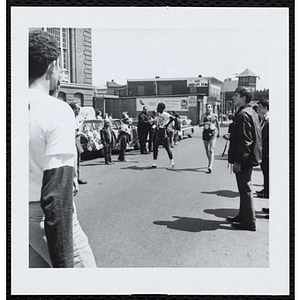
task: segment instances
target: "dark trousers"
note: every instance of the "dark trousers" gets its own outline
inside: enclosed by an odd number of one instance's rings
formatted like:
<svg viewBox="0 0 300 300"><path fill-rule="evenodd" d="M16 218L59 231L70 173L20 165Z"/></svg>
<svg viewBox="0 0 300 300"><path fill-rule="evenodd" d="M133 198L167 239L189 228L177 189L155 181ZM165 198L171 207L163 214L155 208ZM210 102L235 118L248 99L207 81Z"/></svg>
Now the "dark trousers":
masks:
<svg viewBox="0 0 300 300"><path fill-rule="evenodd" d="M146 152L146 143L148 135L148 130L144 130L140 129L138 133L139 135L140 148L140 152L142 153Z"/></svg>
<svg viewBox="0 0 300 300"><path fill-rule="evenodd" d="M125 154L127 146L128 138L129 137L125 134L121 134L120 138L119 136L120 153L118 159L118 160L123 161L125 158Z"/></svg>
<svg viewBox="0 0 300 300"><path fill-rule="evenodd" d="M254 224L257 222L256 221L253 196L252 189L251 174L252 176L252 166L241 166L241 171L238 173L236 173L236 177L238 189L240 194L240 203L239 216L243 219L245 223L250 224Z"/></svg>
<svg viewBox="0 0 300 300"><path fill-rule="evenodd" d="M158 155L158 148L161 143L166 150L168 154L169 159L172 159L173 157L172 151L170 149L169 141L168 137L163 138L159 138L156 134L154 141L153 150L153 156L154 160L156 160Z"/></svg>
<svg viewBox="0 0 300 300"><path fill-rule="evenodd" d="M153 129L150 129L149 134L148 148L149 152L151 152L153 148L154 131Z"/></svg>
<svg viewBox="0 0 300 300"><path fill-rule="evenodd" d="M267 156L262 158L261 167L263 173L264 181L264 196L268 198L269 196L269 157Z"/></svg>
<svg viewBox="0 0 300 300"><path fill-rule="evenodd" d="M108 164L110 162L112 162L111 156L112 152L112 146L111 144L107 144L106 146L105 144L103 149L104 153L105 163Z"/></svg>

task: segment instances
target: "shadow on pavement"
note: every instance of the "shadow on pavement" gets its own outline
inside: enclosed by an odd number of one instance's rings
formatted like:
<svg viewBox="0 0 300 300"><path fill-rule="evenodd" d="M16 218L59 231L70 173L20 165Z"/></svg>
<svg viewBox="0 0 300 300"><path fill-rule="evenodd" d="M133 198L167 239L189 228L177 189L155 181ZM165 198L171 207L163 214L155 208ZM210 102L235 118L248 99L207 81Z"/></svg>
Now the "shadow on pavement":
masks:
<svg viewBox="0 0 300 300"><path fill-rule="evenodd" d="M239 211L238 209L224 208L220 208L218 209L205 209L204 211L205 213L214 215L217 217L225 218L230 217L234 217L238 215ZM256 211L256 218L259 219L264 219L267 214L261 211Z"/></svg>
<svg viewBox="0 0 300 300"><path fill-rule="evenodd" d="M206 174L207 170L207 167L193 168L189 168L179 169L175 167L175 168L168 171L179 172L185 171L190 172L205 172Z"/></svg>
<svg viewBox="0 0 300 300"><path fill-rule="evenodd" d="M239 192L235 192L230 190L218 190L220 191L204 192L203 191L200 193L207 194L214 194L218 196L232 198L239 197Z"/></svg>
<svg viewBox="0 0 300 300"><path fill-rule="evenodd" d="M215 155L214 158L216 160L228 160L228 159L227 155L221 156L223 155Z"/></svg>
<svg viewBox="0 0 300 300"><path fill-rule="evenodd" d="M128 170L126 169L135 170L141 171L145 170L158 169L164 169L162 168L153 168L145 166L143 167L133 166L129 166L127 167L121 168L119 169Z"/></svg>
<svg viewBox="0 0 300 300"><path fill-rule="evenodd" d="M167 226L167 228L184 231L195 232L214 230L221 229L231 230L235 230L235 229L231 227L229 222L224 221L220 221L206 220L198 218L192 218L184 217L174 216L172 217L178 219L174 221L154 221L153 224ZM227 226L223 226L224 223L224 225L229 225Z"/></svg>
<svg viewBox="0 0 300 300"><path fill-rule="evenodd" d="M86 163L80 164L80 167L91 166L104 165L105 167L105 162L100 162L98 163L88 163L84 164Z"/></svg>
<svg viewBox="0 0 300 300"><path fill-rule="evenodd" d="M212 214L216 216L217 217L225 218L230 217L232 217L236 216L239 212L239 210L238 209L224 208L220 208L218 209L205 209L204 212L208 214Z"/></svg>

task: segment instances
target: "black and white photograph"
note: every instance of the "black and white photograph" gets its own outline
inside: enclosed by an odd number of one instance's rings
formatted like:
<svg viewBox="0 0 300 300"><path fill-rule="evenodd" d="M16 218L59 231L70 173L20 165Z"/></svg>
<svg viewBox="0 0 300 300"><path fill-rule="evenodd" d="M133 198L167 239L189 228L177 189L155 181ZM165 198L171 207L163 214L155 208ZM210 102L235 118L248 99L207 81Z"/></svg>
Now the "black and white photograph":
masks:
<svg viewBox="0 0 300 300"><path fill-rule="evenodd" d="M290 295L290 227L289 154L290 99L289 84L289 8L207 7L15 7L11 8L11 295L104 295L111 294L228 295Z"/></svg>

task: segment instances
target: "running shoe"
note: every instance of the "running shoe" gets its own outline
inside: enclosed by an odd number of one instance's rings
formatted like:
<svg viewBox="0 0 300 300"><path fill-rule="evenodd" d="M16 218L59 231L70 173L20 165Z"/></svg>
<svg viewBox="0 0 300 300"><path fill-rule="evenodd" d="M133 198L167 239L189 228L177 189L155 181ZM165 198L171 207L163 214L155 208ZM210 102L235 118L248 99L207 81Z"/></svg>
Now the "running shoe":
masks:
<svg viewBox="0 0 300 300"><path fill-rule="evenodd" d="M169 170L174 169L175 164L170 164L170 165L165 168Z"/></svg>

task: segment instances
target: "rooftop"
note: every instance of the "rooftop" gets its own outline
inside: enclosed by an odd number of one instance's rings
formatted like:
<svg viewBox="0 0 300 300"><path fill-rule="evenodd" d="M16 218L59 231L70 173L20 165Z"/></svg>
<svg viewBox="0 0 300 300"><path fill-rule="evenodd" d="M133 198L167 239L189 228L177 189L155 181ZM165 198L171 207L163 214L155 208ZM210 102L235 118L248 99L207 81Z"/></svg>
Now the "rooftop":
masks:
<svg viewBox="0 0 300 300"><path fill-rule="evenodd" d="M258 77L258 75L257 75L249 69L247 67L247 69L243 71L243 72L236 76L239 77L245 77L249 76Z"/></svg>

